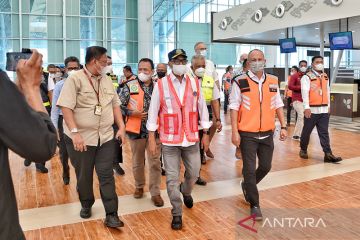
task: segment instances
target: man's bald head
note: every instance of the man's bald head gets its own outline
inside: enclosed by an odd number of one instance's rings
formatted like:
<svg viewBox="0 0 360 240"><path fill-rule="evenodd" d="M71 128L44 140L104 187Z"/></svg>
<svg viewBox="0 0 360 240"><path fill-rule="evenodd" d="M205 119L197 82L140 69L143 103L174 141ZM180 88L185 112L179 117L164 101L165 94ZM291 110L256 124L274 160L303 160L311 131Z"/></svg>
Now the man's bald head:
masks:
<svg viewBox="0 0 360 240"><path fill-rule="evenodd" d="M156 71L160 71L158 70L163 71L167 71L167 64L163 63L159 63L158 65L157 63Z"/></svg>

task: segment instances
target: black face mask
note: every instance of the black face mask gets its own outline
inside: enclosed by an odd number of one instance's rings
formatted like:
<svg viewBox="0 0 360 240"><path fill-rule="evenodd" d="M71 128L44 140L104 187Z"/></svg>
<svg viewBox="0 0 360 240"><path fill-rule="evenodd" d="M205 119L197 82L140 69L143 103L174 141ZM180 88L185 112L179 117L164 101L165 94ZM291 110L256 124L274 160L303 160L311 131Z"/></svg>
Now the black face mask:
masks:
<svg viewBox="0 0 360 240"><path fill-rule="evenodd" d="M157 72L158 77L161 78L165 77L166 73L167 72Z"/></svg>

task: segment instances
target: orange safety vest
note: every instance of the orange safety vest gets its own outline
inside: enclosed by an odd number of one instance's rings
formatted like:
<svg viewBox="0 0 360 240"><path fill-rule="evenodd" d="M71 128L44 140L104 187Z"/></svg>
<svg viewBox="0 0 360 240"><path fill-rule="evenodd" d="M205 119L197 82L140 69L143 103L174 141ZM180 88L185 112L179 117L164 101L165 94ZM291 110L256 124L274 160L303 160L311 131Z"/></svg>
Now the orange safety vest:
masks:
<svg viewBox="0 0 360 240"><path fill-rule="evenodd" d="M168 76L158 80L160 102L159 125L160 140L162 143L177 144L183 142L184 134L185 132L186 138L189 142L199 142L198 123L198 100L200 92L199 83L197 79L187 75L185 76L186 82L185 90L182 102L180 100L173 85L173 84L169 74Z"/></svg>
<svg viewBox="0 0 360 240"><path fill-rule="evenodd" d="M241 91L242 101L238 113L238 130L244 132L250 132L255 133L273 131L275 128L275 103L277 95L278 87L278 78L272 75L266 74L265 79L262 86L262 100L260 103L260 95L258 83L254 81L247 75L242 75L236 80Z"/></svg>
<svg viewBox="0 0 360 240"><path fill-rule="evenodd" d="M287 92L286 96L288 97L292 97L292 91L288 88L287 87ZM289 84L291 77L292 76L288 76L288 80L287 83L289 86Z"/></svg>
<svg viewBox="0 0 360 240"><path fill-rule="evenodd" d="M328 106L328 86L329 82L328 77L326 73L321 74L320 77L316 76L313 72L311 72L307 73L307 75L310 79L309 103L310 107L313 107Z"/></svg>
<svg viewBox="0 0 360 240"><path fill-rule="evenodd" d="M231 85L231 74L232 73L228 72L227 73L226 72L224 76L225 80L224 85L224 90L227 91L230 89ZM229 79L230 81L227 80Z"/></svg>
<svg viewBox="0 0 360 240"><path fill-rule="evenodd" d="M128 102L127 108L130 110L137 110L141 112L143 111L144 103L144 92L139 83L138 80L134 79L136 80L131 80L126 83L129 89L130 95L129 104ZM142 120L141 117L131 116L131 115L127 117L126 127L126 131L129 132L139 134L141 129L141 124Z"/></svg>

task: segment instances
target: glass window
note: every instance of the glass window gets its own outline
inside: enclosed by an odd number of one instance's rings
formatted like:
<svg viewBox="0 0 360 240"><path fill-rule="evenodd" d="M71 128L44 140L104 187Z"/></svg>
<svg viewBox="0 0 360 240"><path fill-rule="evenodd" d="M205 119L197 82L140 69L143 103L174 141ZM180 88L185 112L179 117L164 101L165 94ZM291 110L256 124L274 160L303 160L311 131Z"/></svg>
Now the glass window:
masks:
<svg viewBox="0 0 360 240"><path fill-rule="evenodd" d="M63 4L62 0L53 0L49 1L49 0L48 1L49 6L52 6L50 7L48 7L47 10L48 14L60 14L58 15L62 14L63 8Z"/></svg>
<svg viewBox="0 0 360 240"><path fill-rule="evenodd" d="M0 11L3 12L11 12L11 7L10 0L5 0L1 1L0 7Z"/></svg>
<svg viewBox="0 0 360 240"><path fill-rule="evenodd" d="M51 38L62 38L63 36L63 18L59 16L48 16L47 19L48 26L52 26L48 28L48 37Z"/></svg>
<svg viewBox="0 0 360 240"><path fill-rule="evenodd" d="M36 39L38 40L30 40L29 43L29 48L33 49L34 48L38 50L43 56L43 58L44 66L47 62L48 64L48 41L46 40L40 40Z"/></svg>
<svg viewBox="0 0 360 240"><path fill-rule="evenodd" d="M114 18L110 20L111 24L111 40L125 40L125 20L123 19L118 18Z"/></svg>
<svg viewBox="0 0 360 240"><path fill-rule="evenodd" d="M46 38L47 36L47 17L43 15L41 16L35 16L31 15L29 18L30 20L28 24L29 24L29 34L31 38Z"/></svg>
<svg viewBox="0 0 360 240"><path fill-rule="evenodd" d="M66 20L66 34L68 39L80 39L80 19L77 17L67 17Z"/></svg>
<svg viewBox="0 0 360 240"><path fill-rule="evenodd" d="M68 1L70 0L65 0L67 4L66 4L66 14L69 15L79 15L80 13L80 8L79 10L80 5L79 1L81 0L74 0ZM68 4L69 3L71 2L71 4Z"/></svg>
<svg viewBox="0 0 360 240"><path fill-rule="evenodd" d="M111 0L111 6L110 4L108 5L110 8L111 16L116 17L125 17L125 0Z"/></svg>
<svg viewBox="0 0 360 240"><path fill-rule="evenodd" d="M95 18L80 18L80 38L83 39L96 39L96 29Z"/></svg>
<svg viewBox="0 0 360 240"><path fill-rule="evenodd" d="M64 62L65 57L63 57L63 42L58 40L49 40L48 43L48 62L50 63L59 64L63 64Z"/></svg>
<svg viewBox="0 0 360 240"><path fill-rule="evenodd" d="M95 16L95 7L96 1L94 0L80 0L80 15L87 16Z"/></svg>

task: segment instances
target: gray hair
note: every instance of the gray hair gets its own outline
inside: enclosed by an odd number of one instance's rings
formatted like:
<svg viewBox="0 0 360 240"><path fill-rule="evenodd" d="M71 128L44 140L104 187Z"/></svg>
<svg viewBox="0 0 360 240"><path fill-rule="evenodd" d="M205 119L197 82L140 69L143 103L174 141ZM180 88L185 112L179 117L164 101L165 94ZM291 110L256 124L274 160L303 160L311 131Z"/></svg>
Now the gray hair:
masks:
<svg viewBox="0 0 360 240"><path fill-rule="evenodd" d="M191 65L193 65L196 60L204 60L205 62L205 57L201 55L197 54L198 55L194 55L191 60Z"/></svg>

